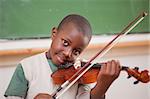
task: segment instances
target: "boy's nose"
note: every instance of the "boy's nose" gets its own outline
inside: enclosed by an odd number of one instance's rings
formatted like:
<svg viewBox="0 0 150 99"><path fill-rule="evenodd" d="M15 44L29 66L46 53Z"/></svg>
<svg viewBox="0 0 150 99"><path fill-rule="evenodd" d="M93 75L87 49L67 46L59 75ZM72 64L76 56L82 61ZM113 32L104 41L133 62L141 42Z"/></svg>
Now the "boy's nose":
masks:
<svg viewBox="0 0 150 99"><path fill-rule="evenodd" d="M73 49L67 49L64 51L65 57L70 58L71 58L72 50Z"/></svg>

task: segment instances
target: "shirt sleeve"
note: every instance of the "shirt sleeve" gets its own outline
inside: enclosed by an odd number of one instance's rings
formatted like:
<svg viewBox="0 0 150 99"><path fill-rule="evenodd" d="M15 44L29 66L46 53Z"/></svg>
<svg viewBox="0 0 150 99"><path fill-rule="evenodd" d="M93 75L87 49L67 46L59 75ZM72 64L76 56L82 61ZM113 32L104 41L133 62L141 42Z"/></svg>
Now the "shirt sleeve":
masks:
<svg viewBox="0 0 150 99"><path fill-rule="evenodd" d="M25 97L28 89L28 82L25 77L21 63L20 65L19 63L13 75L6 91L4 96L6 97L10 96ZM12 98L7 98L10 99Z"/></svg>
<svg viewBox="0 0 150 99"><path fill-rule="evenodd" d="M6 99L25 99L23 97L13 96L10 96L6 97Z"/></svg>
<svg viewBox="0 0 150 99"><path fill-rule="evenodd" d="M96 83L93 83L89 84L79 85L78 92L76 98L77 99L90 99L90 92L92 88L96 85Z"/></svg>

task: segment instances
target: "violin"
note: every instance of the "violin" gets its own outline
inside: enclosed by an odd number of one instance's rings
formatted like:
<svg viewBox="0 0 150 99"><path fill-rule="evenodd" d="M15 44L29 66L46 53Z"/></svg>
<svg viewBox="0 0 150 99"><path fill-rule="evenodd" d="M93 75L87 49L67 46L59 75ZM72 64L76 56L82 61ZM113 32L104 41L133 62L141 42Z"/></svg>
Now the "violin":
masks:
<svg viewBox="0 0 150 99"><path fill-rule="evenodd" d="M96 82L97 78L97 76L100 70L101 64L97 64L99 65L98 67L100 68L95 68L91 67L94 66L94 63L92 63L93 60L99 56L99 58L102 58L113 46L117 44L118 41L126 35L135 27L144 19L144 17L148 15L145 11L138 16L131 22L117 35L105 46L99 51L82 67L78 69L75 69L74 66L70 66L69 68L61 69L60 69L52 75L53 80L55 84L61 84L57 90L53 92L51 96L52 96L53 99L57 99L69 89L72 85L78 81L80 82L78 83L82 83L84 84L89 83ZM144 83L148 83L150 80L150 75L148 74L148 70L146 70L139 72L137 67L136 67L132 69L128 67L124 66L122 66L121 70L126 71L128 74L128 78L133 77L137 79L138 80L133 83L136 84L140 81Z"/></svg>
<svg viewBox="0 0 150 99"><path fill-rule="evenodd" d="M80 68L75 69L75 67L73 66L71 66L67 68L63 68L59 69L51 75L52 78L54 83L58 85L61 85L62 84L74 75ZM139 83L137 82L148 83L150 80L150 75L148 74L149 72L148 70L144 70L140 72L138 67L132 68L130 68L126 66L121 66L121 71L126 71L128 75L127 79L128 78L133 77L137 80L133 83L135 84ZM103 64L97 63L96 63L91 67L93 68L91 68L83 75L82 76L78 81L80 84L86 84L93 83L97 81L97 77L99 72L102 65ZM81 66L83 66L87 63L85 62L81 62Z"/></svg>

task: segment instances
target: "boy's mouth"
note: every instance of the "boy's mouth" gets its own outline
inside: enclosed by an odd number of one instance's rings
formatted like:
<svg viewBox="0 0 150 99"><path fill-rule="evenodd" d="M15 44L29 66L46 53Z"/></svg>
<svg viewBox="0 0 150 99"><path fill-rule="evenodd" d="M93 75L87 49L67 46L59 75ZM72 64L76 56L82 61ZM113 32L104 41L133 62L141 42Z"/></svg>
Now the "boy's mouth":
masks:
<svg viewBox="0 0 150 99"><path fill-rule="evenodd" d="M60 64L64 64L65 63L64 59L57 55L57 59Z"/></svg>
<svg viewBox="0 0 150 99"><path fill-rule="evenodd" d="M67 68L73 65L73 62L70 62L58 55L57 54L57 59L60 64L59 68Z"/></svg>

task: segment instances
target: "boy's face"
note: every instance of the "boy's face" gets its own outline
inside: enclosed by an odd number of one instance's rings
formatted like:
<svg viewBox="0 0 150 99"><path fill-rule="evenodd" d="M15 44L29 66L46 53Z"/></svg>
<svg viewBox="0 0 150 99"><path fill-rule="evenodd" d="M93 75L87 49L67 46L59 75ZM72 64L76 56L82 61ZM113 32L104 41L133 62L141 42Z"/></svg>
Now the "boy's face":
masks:
<svg viewBox="0 0 150 99"><path fill-rule="evenodd" d="M52 62L58 66L67 64L68 63L73 63L74 61L80 54L83 50L88 44L90 39L82 33L77 30L74 26L74 25L70 23L70 24L64 27L64 28L59 31L58 32L56 28L53 28L52 33L52 42L50 50L50 56L52 60Z"/></svg>

